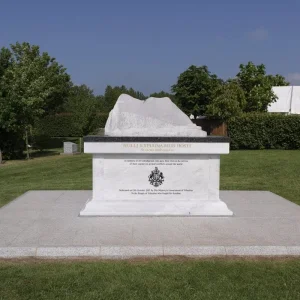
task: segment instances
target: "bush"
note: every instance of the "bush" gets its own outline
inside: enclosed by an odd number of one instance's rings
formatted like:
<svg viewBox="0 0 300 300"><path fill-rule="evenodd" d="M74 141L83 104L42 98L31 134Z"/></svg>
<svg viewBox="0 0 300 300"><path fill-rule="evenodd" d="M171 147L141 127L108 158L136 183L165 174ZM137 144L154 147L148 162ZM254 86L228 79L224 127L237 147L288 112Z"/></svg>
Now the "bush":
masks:
<svg viewBox="0 0 300 300"><path fill-rule="evenodd" d="M77 120L72 114L61 114L55 115L47 116L39 121L36 125L34 132L35 136L62 137L80 137L86 134L83 130L81 125ZM91 131L87 134L91 134L99 128L104 127L108 116L107 114L96 114L91 122Z"/></svg>
<svg viewBox="0 0 300 300"><path fill-rule="evenodd" d="M81 136L82 133L79 126L78 125L71 114L60 114L58 115L51 115L47 116L39 121L36 125L35 130L35 135L55 137Z"/></svg>
<svg viewBox="0 0 300 300"><path fill-rule="evenodd" d="M107 120L108 118L108 114L104 113L106 114L97 114L94 119L92 125L92 131L88 134L96 134L98 133L100 128L104 128Z"/></svg>
<svg viewBox="0 0 300 300"><path fill-rule="evenodd" d="M300 149L300 115L286 115L266 113L259 113L251 114L247 113L228 122L228 133L231 140L231 149Z"/></svg>
<svg viewBox="0 0 300 300"><path fill-rule="evenodd" d="M14 132L6 132L5 130L1 129L0 130L0 148L2 152L3 159L15 159L24 157L23 152L25 149L25 144L22 133Z"/></svg>

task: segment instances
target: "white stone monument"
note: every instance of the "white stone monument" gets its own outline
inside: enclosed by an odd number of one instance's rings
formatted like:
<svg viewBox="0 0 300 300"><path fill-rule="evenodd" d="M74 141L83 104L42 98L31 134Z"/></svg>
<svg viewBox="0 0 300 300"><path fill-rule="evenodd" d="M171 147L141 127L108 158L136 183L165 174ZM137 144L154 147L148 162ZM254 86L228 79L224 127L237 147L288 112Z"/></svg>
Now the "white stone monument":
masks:
<svg viewBox="0 0 300 300"><path fill-rule="evenodd" d="M142 101L123 94L119 98L110 114L105 127L105 136L88 136L84 138L84 152L93 154L93 195L79 215L84 216L157 216L161 215L196 216L229 216L233 214L224 202L219 199L220 154L229 154L229 139L225 137L207 137L205 132L200 127L195 125L169 98L152 98Z"/></svg>

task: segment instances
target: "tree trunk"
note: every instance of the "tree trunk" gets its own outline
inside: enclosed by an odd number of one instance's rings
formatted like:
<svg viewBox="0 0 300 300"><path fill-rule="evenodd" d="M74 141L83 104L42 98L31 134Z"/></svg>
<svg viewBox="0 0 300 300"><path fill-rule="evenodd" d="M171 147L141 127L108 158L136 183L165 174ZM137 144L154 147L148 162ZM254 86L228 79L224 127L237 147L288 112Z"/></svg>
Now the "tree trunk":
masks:
<svg viewBox="0 0 300 300"><path fill-rule="evenodd" d="M79 140L80 142L80 147L79 152L82 153L82 138L81 136Z"/></svg>
<svg viewBox="0 0 300 300"><path fill-rule="evenodd" d="M0 148L0 166L2 163L2 152Z"/></svg>
<svg viewBox="0 0 300 300"><path fill-rule="evenodd" d="M25 138L26 146L27 158L29 161L30 157L29 154L28 139L28 130L26 127L25 134Z"/></svg>

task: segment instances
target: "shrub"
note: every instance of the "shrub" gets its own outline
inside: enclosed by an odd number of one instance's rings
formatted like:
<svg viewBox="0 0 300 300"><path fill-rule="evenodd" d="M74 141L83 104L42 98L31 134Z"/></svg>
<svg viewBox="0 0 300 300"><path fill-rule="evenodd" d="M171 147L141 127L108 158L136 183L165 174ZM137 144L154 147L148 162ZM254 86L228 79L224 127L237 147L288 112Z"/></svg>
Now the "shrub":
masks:
<svg viewBox="0 0 300 300"><path fill-rule="evenodd" d="M104 127L108 116L107 114L96 114L91 122L90 128L91 132L85 133L79 121L71 114L60 114L54 115L47 116L39 121L36 125L34 132L38 136L61 137L80 137L87 134L91 134L99 128Z"/></svg>
<svg viewBox="0 0 300 300"><path fill-rule="evenodd" d="M231 140L231 149L300 149L300 115L286 115L266 113L248 113L229 121L228 124L228 133Z"/></svg>
<svg viewBox="0 0 300 300"><path fill-rule="evenodd" d="M5 130L1 129L0 130L0 148L2 152L3 158L4 159L12 159L21 158L25 155L23 155L23 151L25 150L25 144L22 133L18 132L6 132Z"/></svg>
<svg viewBox="0 0 300 300"><path fill-rule="evenodd" d="M96 114L96 115L93 121L92 126L93 130L88 134L96 134L98 133L100 128L104 128L108 117L108 114L104 114L100 113L102 114Z"/></svg>
<svg viewBox="0 0 300 300"><path fill-rule="evenodd" d="M47 116L39 121L36 125L34 134L37 135L55 137L64 137L81 136L82 133L79 126L78 125L71 114L61 114L57 115L51 115Z"/></svg>

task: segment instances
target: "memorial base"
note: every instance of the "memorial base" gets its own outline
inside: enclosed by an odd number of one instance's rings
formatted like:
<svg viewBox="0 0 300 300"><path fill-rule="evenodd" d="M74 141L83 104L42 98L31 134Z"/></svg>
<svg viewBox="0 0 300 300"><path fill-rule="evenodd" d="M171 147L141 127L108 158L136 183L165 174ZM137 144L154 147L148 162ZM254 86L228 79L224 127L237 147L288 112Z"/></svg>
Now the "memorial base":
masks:
<svg viewBox="0 0 300 300"><path fill-rule="evenodd" d="M175 138L135 137L98 137L86 137L84 142L85 152L93 154L93 196L80 213L80 216L205 216L229 216L234 215L219 198L220 154L229 154L229 139L224 137Z"/></svg>
<svg viewBox="0 0 300 300"><path fill-rule="evenodd" d="M231 216L234 214L227 207L227 206L222 200L216 201L175 201L173 202L167 201L96 201L91 200L86 205L84 209L80 212L80 216Z"/></svg>

